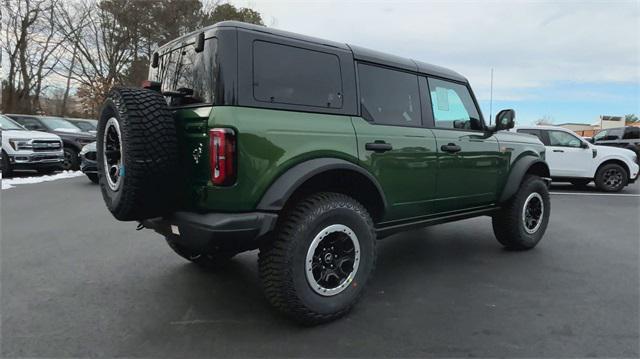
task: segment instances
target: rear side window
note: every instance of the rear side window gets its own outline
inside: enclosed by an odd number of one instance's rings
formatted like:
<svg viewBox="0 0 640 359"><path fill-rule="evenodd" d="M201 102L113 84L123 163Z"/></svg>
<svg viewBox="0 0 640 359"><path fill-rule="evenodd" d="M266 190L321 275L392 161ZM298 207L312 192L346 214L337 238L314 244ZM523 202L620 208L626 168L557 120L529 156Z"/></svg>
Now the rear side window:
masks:
<svg viewBox="0 0 640 359"><path fill-rule="evenodd" d="M640 127L628 127L627 129L626 127L624 134L623 139L640 139Z"/></svg>
<svg viewBox="0 0 640 359"><path fill-rule="evenodd" d="M435 124L435 128L482 130L483 128L477 108L467 87L463 85L447 81L431 78L428 81L432 105Z"/></svg>
<svg viewBox="0 0 640 359"><path fill-rule="evenodd" d="M330 108L343 108L342 82L339 59L336 55L307 49L261 41L254 41L253 46L253 95L257 101L295 105Z"/></svg>
<svg viewBox="0 0 640 359"><path fill-rule="evenodd" d="M417 127L421 126L421 117L419 93L418 79L417 75L375 66L358 63L358 73L360 93L360 99L362 116L368 121L380 124Z"/></svg>
<svg viewBox="0 0 640 359"><path fill-rule="evenodd" d="M543 139L543 135L541 131L537 129L518 129L517 132L519 133L523 133L533 135L537 137L546 145L547 145L546 141Z"/></svg>
<svg viewBox="0 0 640 359"><path fill-rule="evenodd" d="M608 131L602 140L612 141L619 140L623 137L624 128L612 128L614 129L609 129Z"/></svg>

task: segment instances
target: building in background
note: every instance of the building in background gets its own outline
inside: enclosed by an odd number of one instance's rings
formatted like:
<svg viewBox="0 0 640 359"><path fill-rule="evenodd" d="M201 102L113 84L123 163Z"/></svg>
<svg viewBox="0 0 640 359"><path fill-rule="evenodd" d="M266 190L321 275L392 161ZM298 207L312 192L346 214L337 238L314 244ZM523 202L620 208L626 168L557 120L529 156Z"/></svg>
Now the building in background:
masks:
<svg viewBox="0 0 640 359"><path fill-rule="evenodd" d="M625 120L624 116L618 116L600 115L593 124L594 126L598 126L598 129L604 129L620 127L625 127Z"/></svg>
<svg viewBox="0 0 640 359"><path fill-rule="evenodd" d="M583 123L565 123L561 124L557 124L557 126L570 130L583 137L593 137L599 130L599 126L592 125Z"/></svg>

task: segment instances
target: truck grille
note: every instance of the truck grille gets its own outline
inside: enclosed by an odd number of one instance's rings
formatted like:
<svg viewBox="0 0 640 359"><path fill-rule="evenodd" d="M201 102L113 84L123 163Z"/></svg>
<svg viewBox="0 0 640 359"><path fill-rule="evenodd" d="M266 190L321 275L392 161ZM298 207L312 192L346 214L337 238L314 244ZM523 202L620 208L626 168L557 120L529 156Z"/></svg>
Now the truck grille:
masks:
<svg viewBox="0 0 640 359"><path fill-rule="evenodd" d="M32 143L34 152L38 152L59 151L62 147L62 145L60 141L56 140L34 140Z"/></svg>

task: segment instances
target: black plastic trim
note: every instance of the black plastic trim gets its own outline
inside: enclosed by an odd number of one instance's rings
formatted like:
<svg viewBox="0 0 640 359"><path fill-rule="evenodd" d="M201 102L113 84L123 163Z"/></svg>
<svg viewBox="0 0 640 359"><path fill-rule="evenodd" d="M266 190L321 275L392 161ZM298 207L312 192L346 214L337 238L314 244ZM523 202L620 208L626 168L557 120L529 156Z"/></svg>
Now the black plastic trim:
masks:
<svg viewBox="0 0 640 359"><path fill-rule="evenodd" d="M149 228L164 236L177 236L177 240L182 244L192 249L205 251L210 250L220 250L236 252L258 248L259 240L274 229L278 216L274 213L253 212L245 213L207 213L203 214L192 212L176 212L167 217L149 219L142 221L144 227ZM171 226L176 226L179 233L175 233Z"/></svg>
<svg viewBox="0 0 640 359"><path fill-rule="evenodd" d="M381 186L377 180L368 172L364 169L348 161L336 158L320 158L307 161L294 166L288 170L275 181L271 185L257 205L257 209L261 211L278 211L282 209L290 197L302 184L316 175L331 170L341 169L354 171L366 177L373 183L382 199L385 209L387 208L387 203Z"/></svg>
<svg viewBox="0 0 640 359"><path fill-rule="evenodd" d="M433 225L445 223L464 219L487 215L490 215L500 209L496 205L488 207L451 213L436 215L426 218L419 219L408 222L402 222L404 223L382 226L376 228L376 232L378 239L380 239L397 233L409 230L421 228Z"/></svg>
<svg viewBox="0 0 640 359"><path fill-rule="evenodd" d="M535 157L531 155L528 155L516 161L511 170L507 179L505 186L501 195L498 201L501 203L509 199L516 193L519 188L523 178L528 170L532 166L537 163L541 163L545 165L548 169L546 162L539 158Z"/></svg>

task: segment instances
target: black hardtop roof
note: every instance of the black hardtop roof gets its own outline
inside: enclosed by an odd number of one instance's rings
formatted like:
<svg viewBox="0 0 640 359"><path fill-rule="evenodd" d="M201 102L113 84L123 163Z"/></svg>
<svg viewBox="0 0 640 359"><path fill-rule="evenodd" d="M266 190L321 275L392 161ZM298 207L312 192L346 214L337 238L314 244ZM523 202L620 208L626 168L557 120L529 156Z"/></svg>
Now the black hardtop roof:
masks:
<svg viewBox="0 0 640 359"><path fill-rule="evenodd" d="M264 33L292 39L336 48L352 52L355 59L398 68L414 72L418 72L437 76L463 82L469 82L466 78L460 74L452 70L439 66L377 51L358 46L346 44L276 29L237 21L222 21L178 38L162 46L161 49L169 47L200 32L211 33L218 29L225 28L235 28Z"/></svg>

